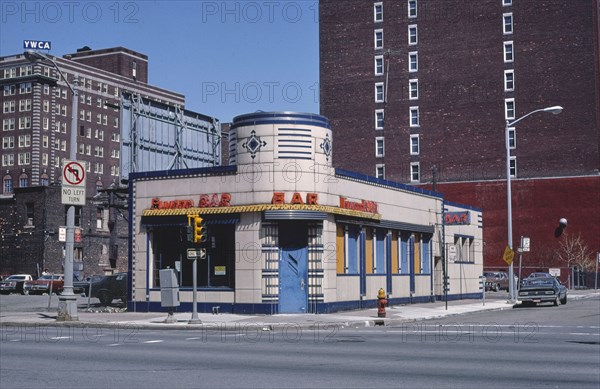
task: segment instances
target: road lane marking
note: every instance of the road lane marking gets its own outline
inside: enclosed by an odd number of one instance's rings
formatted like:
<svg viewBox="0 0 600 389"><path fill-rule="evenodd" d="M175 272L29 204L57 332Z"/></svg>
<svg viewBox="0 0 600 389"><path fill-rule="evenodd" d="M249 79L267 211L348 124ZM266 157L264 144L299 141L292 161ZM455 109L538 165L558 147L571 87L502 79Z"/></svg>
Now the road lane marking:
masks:
<svg viewBox="0 0 600 389"><path fill-rule="evenodd" d="M157 343L161 343L164 341L162 340L151 340L143 342L143 343L148 344Z"/></svg>

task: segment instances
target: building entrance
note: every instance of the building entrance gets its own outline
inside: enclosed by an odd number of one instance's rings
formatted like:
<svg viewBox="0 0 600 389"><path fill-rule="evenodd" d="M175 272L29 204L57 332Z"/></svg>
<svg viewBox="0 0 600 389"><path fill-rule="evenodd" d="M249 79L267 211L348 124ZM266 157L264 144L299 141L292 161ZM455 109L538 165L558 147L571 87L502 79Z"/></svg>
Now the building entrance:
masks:
<svg viewBox="0 0 600 389"><path fill-rule="evenodd" d="M296 221L292 222L279 222L279 229L280 254L279 263L279 313L303 313L307 312L308 290L308 228L306 223Z"/></svg>

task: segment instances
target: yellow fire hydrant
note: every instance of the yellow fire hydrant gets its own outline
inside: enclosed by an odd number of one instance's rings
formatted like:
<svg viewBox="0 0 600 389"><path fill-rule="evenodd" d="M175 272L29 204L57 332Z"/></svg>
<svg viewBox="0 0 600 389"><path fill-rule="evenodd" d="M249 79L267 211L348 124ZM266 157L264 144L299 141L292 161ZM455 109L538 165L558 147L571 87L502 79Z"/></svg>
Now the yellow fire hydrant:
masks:
<svg viewBox="0 0 600 389"><path fill-rule="evenodd" d="M380 318L386 317L386 313L385 306L386 306L388 302L386 298L386 293L381 287L378 292L378 317L382 317Z"/></svg>

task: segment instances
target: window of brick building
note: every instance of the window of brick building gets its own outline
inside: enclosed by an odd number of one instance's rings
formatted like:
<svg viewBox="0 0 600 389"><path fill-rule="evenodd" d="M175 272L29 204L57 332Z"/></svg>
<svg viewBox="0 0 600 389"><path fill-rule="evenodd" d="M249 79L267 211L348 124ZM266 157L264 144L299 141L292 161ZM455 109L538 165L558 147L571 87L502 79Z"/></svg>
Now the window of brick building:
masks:
<svg viewBox="0 0 600 389"><path fill-rule="evenodd" d="M504 34L512 34L513 32L513 18L512 13L507 13L503 14L503 28Z"/></svg>
<svg viewBox="0 0 600 389"><path fill-rule="evenodd" d="M375 142L375 156L378 157L384 157L385 153L384 137L376 137Z"/></svg>
<svg viewBox="0 0 600 389"><path fill-rule="evenodd" d="M410 107L409 113L410 117L410 125L411 127L415 127L419 126L419 108L417 107Z"/></svg>
<svg viewBox="0 0 600 389"><path fill-rule="evenodd" d="M417 0L408 0L408 16L409 18L413 18L417 17Z"/></svg>
<svg viewBox="0 0 600 389"><path fill-rule="evenodd" d="M505 90L506 91L514 91L514 70L505 70L504 80Z"/></svg>
<svg viewBox="0 0 600 389"><path fill-rule="evenodd" d="M410 164L411 179L410 177L411 182L419 182L420 180L420 169L419 162L414 162Z"/></svg>
<svg viewBox="0 0 600 389"><path fill-rule="evenodd" d="M376 178L380 179L384 179L385 177L385 165L383 164L377 164L376 167Z"/></svg>
<svg viewBox="0 0 600 389"><path fill-rule="evenodd" d="M379 56L375 56L375 74L376 76L385 74L384 73L384 60L382 55L377 55Z"/></svg>
<svg viewBox="0 0 600 389"><path fill-rule="evenodd" d="M504 42L504 62L506 63L513 62L514 58L514 46L512 41L506 41L508 42Z"/></svg>
<svg viewBox="0 0 600 389"><path fill-rule="evenodd" d="M384 128L384 110L382 109L380 109L375 111L375 129L379 130Z"/></svg>
<svg viewBox="0 0 600 389"><path fill-rule="evenodd" d="M375 84L375 102L382 103L380 102L384 102L384 96L385 98L384 91L384 83L382 82L380 82Z"/></svg>
<svg viewBox="0 0 600 389"><path fill-rule="evenodd" d="M409 62L408 60L409 66L409 72L414 72L418 71L418 52L409 52Z"/></svg>
<svg viewBox="0 0 600 389"><path fill-rule="evenodd" d="M384 38L382 29L376 29L374 33L374 43L375 49L382 49L384 45L384 41L383 40Z"/></svg>
<svg viewBox="0 0 600 389"><path fill-rule="evenodd" d="M382 22L383 20L383 3L379 2L374 4L374 21L377 22Z"/></svg>
<svg viewBox="0 0 600 389"><path fill-rule="evenodd" d="M417 25L409 25L408 28L408 44L411 45L416 45L418 42Z"/></svg>
<svg viewBox="0 0 600 389"><path fill-rule="evenodd" d="M414 134L410 136L410 154L413 155L419 155L420 151L419 136L418 134Z"/></svg>
<svg viewBox="0 0 600 389"><path fill-rule="evenodd" d="M515 103L514 98L508 98L510 99L505 99L505 119L509 120L515 118Z"/></svg>

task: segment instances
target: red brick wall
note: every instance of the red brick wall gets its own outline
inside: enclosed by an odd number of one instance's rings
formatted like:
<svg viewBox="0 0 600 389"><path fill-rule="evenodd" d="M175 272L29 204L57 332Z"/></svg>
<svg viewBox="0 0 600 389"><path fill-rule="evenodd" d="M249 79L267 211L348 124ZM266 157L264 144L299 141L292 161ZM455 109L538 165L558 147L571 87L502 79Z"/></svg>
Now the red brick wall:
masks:
<svg viewBox="0 0 600 389"><path fill-rule="evenodd" d="M598 68L598 0L559 0L532 2L516 1L509 7L503 7L500 0L465 1L461 0L419 1L418 18L408 20L406 1L384 0L384 23L373 22L373 2L358 0L321 0L320 5L320 52L321 114L330 119L334 138L333 165L373 175L376 163L386 163L386 178L407 183L410 162L419 161L421 166L421 182L432 181L431 166L437 165L439 182L500 179L505 176L504 125L504 98L515 98L517 118L537 108L558 105L565 107L561 115L537 114L517 124L517 147L511 154L517 157L518 177L552 177L597 174L600 163L600 154ZM384 105L374 102L374 84L385 81L385 76L374 76L374 56L385 53L391 49L385 132L374 129L374 111ZM505 66L503 59L504 40L513 40L515 47L515 63ZM515 92L504 92L503 81L504 69L515 68ZM413 132L421 135L421 151L419 157L409 156L409 136ZM504 37L502 30L502 14L511 11L514 17L514 34ZM407 56L413 49L419 52L419 72L408 73ZM411 77L419 80L419 101L408 100L408 81ZM420 128L409 128L409 106L419 105ZM414 23L418 25L418 46L409 46L407 42L407 26ZM375 136L385 136L386 157L375 158ZM384 29L384 50L374 50L374 31L377 27Z"/></svg>
<svg viewBox="0 0 600 389"><path fill-rule="evenodd" d="M566 266L556 261L554 254L558 248L559 240L565 236L555 238L554 233L560 218L566 218L569 224L564 233L574 235L580 234L592 252L600 252L600 176L593 177L554 179L512 180L513 240L514 249L518 247L521 235L531 237L531 252L524 255L524 266L555 267ZM473 205L483 209L484 267L507 267L502 258L502 253L507 244L506 182L480 182L478 183L465 183L443 184L437 186L437 191L443 193L447 200Z"/></svg>

